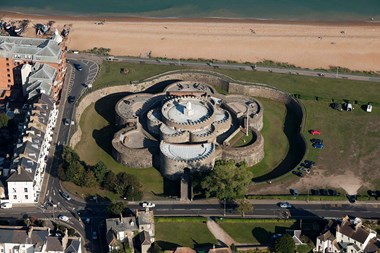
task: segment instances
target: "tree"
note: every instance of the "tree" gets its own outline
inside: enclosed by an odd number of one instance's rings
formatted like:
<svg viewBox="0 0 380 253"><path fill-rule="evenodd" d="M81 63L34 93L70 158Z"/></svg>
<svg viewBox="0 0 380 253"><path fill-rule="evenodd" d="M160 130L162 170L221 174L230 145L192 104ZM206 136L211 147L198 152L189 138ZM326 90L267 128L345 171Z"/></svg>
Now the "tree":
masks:
<svg viewBox="0 0 380 253"><path fill-rule="evenodd" d="M70 181L79 186L83 186L84 184L84 180L86 172L85 168L84 167L79 161L75 161L68 166L66 170L66 179Z"/></svg>
<svg viewBox="0 0 380 253"><path fill-rule="evenodd" d="M64 146L64 147L63 151L62 156L63 161L64 159L65 165L68 165L77 161L79 161L79 157L77 153L71 148L68 146Z"/></svg>
<svg viewBox="0 0 380 253"><path fill-rule="evenodd" d="M6 114L7 113L0 113L0 128L7 127L8 125L9 118L8 117Z"/></svg>
<svg viewBox="0 0 380 253"><path fill-rule="evenodd" d="M134 187L130 185L130 187L129 185L125 191L124 196L125 199L135 201L142 200L143 196L143 193L141 189L136 187Z"/></svg>
<svg viewBox="0 0 380 253"><path fill-rule="evenodd" d="M243 199L239 201L238 202L238 206L239 204L237 211L244 217L246 213L253 211L253 206L248 200L244 199Z"/></svg>
<svg viewBox="0 0 380 253"><path fill-rule="evenodd" d="M122 202L114 202L116 203L112 203L108 208L107 211L112 215L118 215L122 213L126 207L124 203Z"/></svg>
<svg viewBox="0 0 380 253"><path fill-rule="evenodd" d="M103 184L104 188L110 191L115 192L116 185L117 179L115 173L111 172L113 171L108 171L105 176L105 178Z"/></svg>
<svg viewBox="0 0 380 253"><path fill-rule="evenodd" d="M94 187L98 185L98 183L93 171L87 171L84 175L83 181L84 185L84 186L89 187Z"/></svg>
<svg viewBox="0 0 380 253"><path fill-rule="evenodd" d="M156 240L151 246L150 251L152 253L160 253L164 252L157 242Z"/></svg>
<svg viewBox="0 0 380 253"><path fill-rule="evenodd" d="M237 164L232 160L227 161L217 161L213 169L208 176L205 177L201 184L204 189L206 193L206 197L214 196L221 200L225 199L227 200L231 200L237 197L245 194L247 188L250 183L253 176L251 172L247 170L245 164Z"/></svg>
<svg viewBox="0 0 380 253"><path fill-rule="evenodd" d="M67 180L66 175L65 169L61 166L59 166L57 172L58 178L63 181L66 181Z"/></svg>
<svg viewBox="0 0 380 253"><path fill-rule="evenodd" d="M92 168L96 178L100 184L102 184L106 174L108 170L106 165L101 161L100 161Z"/></svg>
<svg viewBox="0 0 380 253"><path fill-rule="evenodd" d="M281 237L276 239L274 245L274 251L280 253L294 253L295 251L295 243L293 239L289 234L285 234L285 235Z"/></svg>

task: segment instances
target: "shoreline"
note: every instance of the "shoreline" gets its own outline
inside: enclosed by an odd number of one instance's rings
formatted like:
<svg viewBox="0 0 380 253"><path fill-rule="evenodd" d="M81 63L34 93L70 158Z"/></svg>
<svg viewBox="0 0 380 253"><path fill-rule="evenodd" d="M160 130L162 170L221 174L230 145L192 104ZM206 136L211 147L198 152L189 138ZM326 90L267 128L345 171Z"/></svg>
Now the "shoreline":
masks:
<svg viewBox="0 0 380 253"><path fill-rule="evenodd" d="M76 21L96 21L105 20L108 22L144 22L187 23L225 23L269 24L303 25L324 26L380 26L380 21L362 20L332 21L302 20L293 20L271 19L248 18L244 17L239 18L215 17L196 17L192 18L178 17L149 17L131 16L95 15L91 14L87 15L73 15L33 14L20 12L6 11L0 11L0 17L9 17L23 19L27 18L28 19L71 20Z"/></svg>

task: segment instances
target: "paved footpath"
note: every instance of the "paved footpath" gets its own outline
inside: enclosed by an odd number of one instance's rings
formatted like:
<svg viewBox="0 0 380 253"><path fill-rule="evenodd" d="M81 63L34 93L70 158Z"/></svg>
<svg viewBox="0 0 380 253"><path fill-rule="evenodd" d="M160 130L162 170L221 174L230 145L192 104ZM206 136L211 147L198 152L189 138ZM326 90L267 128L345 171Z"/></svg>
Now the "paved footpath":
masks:
<svg viewBox="0 0 380 253"><path fill-rule="evenodd" d="M218 241L226 246L231 246L232 244L237 245L238 245L235 240L220 227L215 221L208 217L207 224L207 226L209 230Z"/></svg>

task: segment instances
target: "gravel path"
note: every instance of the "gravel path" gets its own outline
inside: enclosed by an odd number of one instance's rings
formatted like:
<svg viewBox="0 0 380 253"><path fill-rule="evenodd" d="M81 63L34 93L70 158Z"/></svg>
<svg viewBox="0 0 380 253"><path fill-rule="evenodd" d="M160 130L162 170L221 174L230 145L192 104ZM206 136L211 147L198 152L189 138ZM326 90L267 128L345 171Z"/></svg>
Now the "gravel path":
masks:
<svg viewBox="0 0 380 253"><path fill-rule="evenodd" d="M231 246L232 244L237 245L236 241L219 226L215 221L210 218L208 218L207 222L207 226L209 230L219 242L227 246Z"/></svg>

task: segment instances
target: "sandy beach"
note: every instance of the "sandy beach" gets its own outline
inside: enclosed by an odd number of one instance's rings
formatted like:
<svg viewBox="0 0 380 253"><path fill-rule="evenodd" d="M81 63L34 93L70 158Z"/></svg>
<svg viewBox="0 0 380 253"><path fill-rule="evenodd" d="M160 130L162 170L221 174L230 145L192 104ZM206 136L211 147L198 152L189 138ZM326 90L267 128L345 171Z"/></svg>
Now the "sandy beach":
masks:
<svg viewBox="0 0 380 253"><path fill-rule="evenodd" d="M103 24L98 23L102 20L91 17L51 17L4 13L1 18L6 21L13 20L27 19L31 21L28 30L21 36L36 36L32 28L33 24L46 23L50 20L55 20L53 27L60 29L65 25L71 25L70 33L67 43L68 48L72 50L83 50L98 47L111 48L111 55L137 56L147 57L149 53L154 57L206 59L229 60L241 62L255 62L265 60L284 62L307 68L327 68L331 66L340 66L355 70L365 70L380 71L380 23L373 22L351 23L307 23L242 20L210 19L189 20L169 19L117 18L107 18Z"/></svg>

